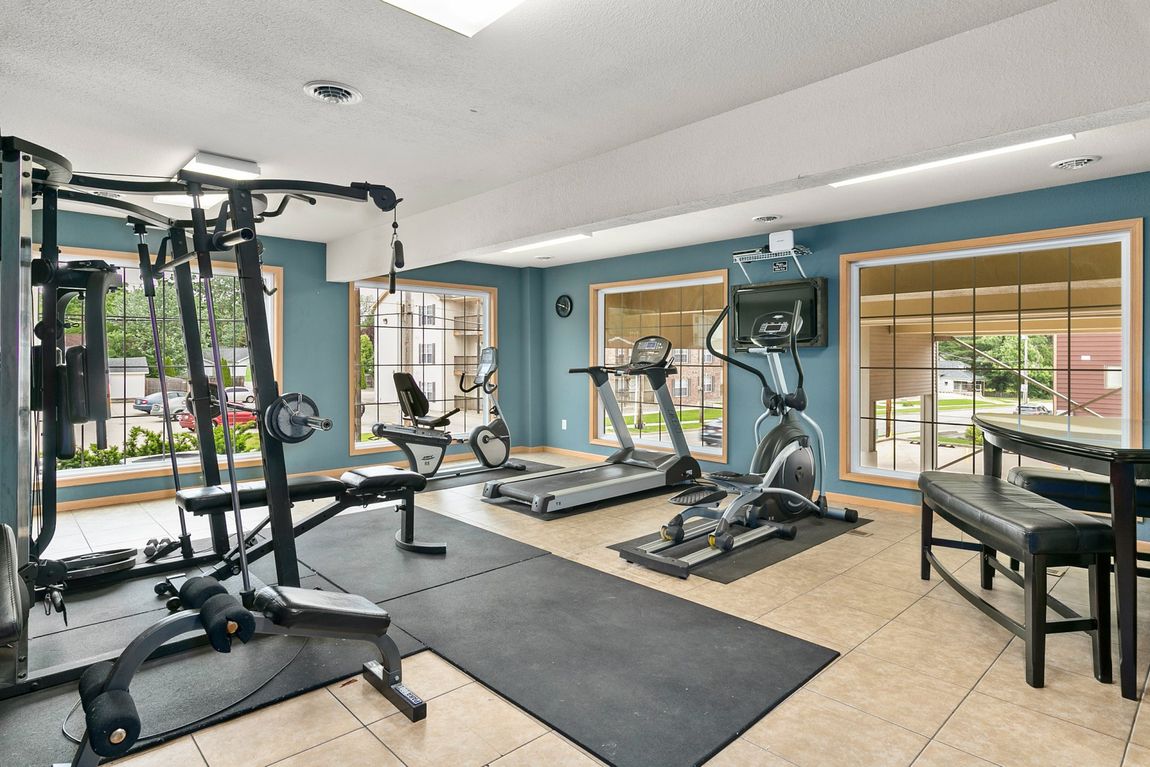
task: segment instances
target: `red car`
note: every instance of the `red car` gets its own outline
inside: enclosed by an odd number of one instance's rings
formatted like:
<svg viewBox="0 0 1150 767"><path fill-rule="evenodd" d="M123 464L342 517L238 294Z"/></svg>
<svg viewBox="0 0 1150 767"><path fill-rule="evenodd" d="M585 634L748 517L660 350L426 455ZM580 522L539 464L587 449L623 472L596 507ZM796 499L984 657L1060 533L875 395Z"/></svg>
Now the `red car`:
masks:
<svg viewBox="0 0 1150 767"><path fill-rule="evenodd" d="M250 423L256 420L256 414L246 411L234 410L230 412L229 423L233 426ZM180 426L189 431L195 431L195 419L193 413L189 412L179 413L178 420ZM213 420L214 425L222 425L222 416L216 416Z"/></svg>

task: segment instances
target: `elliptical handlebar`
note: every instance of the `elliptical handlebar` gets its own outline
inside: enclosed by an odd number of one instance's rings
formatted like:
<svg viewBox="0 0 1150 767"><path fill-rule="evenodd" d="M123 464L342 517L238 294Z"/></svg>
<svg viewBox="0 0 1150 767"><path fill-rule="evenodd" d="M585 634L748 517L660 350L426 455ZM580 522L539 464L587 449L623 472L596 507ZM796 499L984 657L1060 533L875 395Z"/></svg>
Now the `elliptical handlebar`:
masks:
<svg viewBox="0 0 1150 767"><path fill-rule="evenodd" d="M762 389L762 400L764 407L772 408L771 403L777 396L763 373L756 368L740 361L716 349L713 343L713 337L719 327L731 312L729 303L713 323L706 336L706 345L709 352L714 356L728 363L755 375L760 381Z"/></svg>

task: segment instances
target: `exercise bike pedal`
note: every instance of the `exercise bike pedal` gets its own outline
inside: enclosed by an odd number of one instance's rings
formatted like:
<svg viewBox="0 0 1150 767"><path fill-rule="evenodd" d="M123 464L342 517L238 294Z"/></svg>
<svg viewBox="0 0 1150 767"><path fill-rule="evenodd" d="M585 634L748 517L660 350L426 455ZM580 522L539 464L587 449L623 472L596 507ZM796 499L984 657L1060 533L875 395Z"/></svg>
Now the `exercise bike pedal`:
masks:
<svg viewBox="0 0 1150 767"><path fill-rule="evenodd" d="M681 506L688 506L707 505L720 502L726 499L727 492L717 487L697 486L686 489L669 499L670 503Z"/></svg>

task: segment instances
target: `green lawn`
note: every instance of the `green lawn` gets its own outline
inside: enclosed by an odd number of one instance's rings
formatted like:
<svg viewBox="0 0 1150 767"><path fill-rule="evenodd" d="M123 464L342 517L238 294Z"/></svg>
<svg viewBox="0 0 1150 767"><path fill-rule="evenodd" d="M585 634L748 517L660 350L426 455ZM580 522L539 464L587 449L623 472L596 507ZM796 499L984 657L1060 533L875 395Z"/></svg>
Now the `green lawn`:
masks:
<svg viewBox="0 0 1150 767"><path fill-rule="evenodd" d="M987 407L997 407L1014 405L1018 402L1016 398L998 398L984 397L976 400L969 398L948 398L939 400L938 409L941 412L969 409L976 406ZM921 406L916 402L908 402L904 403L895 403L895 410L894 414L896 418L906 415L918 415L921 411ZM875 418L883 418L887 416L887 410L885 402L876 403ZM1032 404L1042 404L1051 405L1050 401L1042 401L1031 399Z"/></svg>
<svg viewBox="0 0 1150 767"><path fill-rule="evenodd" d="M680 423L684 429L700 428L703 421L720 418L722 417L722 410L718 408L688 408L679 412ZM642 420L644 430L651 429L659 429L662 425L662 417L656 406L652 404L653 411L643 413ZM636 429L636 415L628 415L624 417L624 421L629 429Z"/></svg>

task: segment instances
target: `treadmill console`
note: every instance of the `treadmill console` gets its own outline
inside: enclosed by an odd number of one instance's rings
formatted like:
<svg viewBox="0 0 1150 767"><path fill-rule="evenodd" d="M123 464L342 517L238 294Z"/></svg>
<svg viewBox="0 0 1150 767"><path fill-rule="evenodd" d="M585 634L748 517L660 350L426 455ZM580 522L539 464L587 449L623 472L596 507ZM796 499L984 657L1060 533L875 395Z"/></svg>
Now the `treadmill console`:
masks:
<svg viewBox="0 0 1150 767"><path fill-rule="evenodd" d="M663 337L651 335L641 338L634 343L630 360L625 369L629 372L638 372L648 368L665 365L672 348L670 341Z"/></svg>

